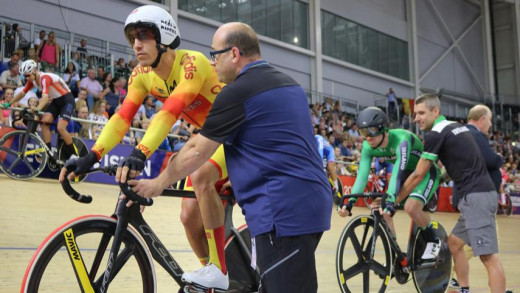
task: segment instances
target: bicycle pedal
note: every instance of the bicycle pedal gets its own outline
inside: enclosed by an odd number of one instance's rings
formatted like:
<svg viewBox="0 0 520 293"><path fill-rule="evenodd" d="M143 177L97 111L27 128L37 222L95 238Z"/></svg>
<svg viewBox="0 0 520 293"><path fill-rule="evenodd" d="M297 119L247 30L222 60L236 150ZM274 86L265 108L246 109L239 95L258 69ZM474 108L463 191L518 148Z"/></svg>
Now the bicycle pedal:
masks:
<svg viewBox="0 0 520 293"><path fill-rule="evenodd" d="M209 288L195 284L189 284L184 287L184 292L187 293L223 293L226 291L224 290L212 288Z"/></svg>

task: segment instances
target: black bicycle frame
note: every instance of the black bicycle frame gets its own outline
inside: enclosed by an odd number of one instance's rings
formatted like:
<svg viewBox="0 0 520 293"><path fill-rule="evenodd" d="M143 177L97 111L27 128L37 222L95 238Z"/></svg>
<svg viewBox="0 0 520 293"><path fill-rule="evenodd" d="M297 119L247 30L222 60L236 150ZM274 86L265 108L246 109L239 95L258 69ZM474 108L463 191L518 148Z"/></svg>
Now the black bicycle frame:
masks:
<svg viewBox="0 0 520 293"><path fill-rule="evenodd" d="M138 234L144 239L150 251L153 258L169 273L181 288L187 285L181 278L184 272L177 262L144 219L141 213L139 204L134 202L130 207L126 207L128 200L119 200L113 217L117 219L117 224L108 261L103 277L94 284L96 288L99 288L99 292L106 292L109 284L131 255L130 253L125 253L121 256L117 256L123 238L129 223L136 229ZM235 235L242 249L251 260L251 254L246 243L237 229L233 227L232 216L234 198L231 196L224 196L219 196L226 201L225 210L225 236L227 240L231 234ZM195 198L195 194L191 191L175 190L165 190L162 195L167 196ZM107 246L98 248L98 253L105 250ZM91 275L95 275L97 268L91 269Z"/></svg>

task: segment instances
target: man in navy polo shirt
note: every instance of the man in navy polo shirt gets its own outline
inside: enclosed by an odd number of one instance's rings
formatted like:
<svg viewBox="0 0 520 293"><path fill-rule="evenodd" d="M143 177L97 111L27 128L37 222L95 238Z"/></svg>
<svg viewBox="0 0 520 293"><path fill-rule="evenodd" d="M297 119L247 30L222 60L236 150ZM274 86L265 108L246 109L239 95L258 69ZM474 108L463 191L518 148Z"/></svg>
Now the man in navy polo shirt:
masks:
<svg viewBox="0 0 520 293"><path fill-rule="evenodd" d="M314 253L323 232L329 229L332 205L328 181L322 169L321 159L318 154L309 113L306 95L300 85L287 75L278 71L261 57L258 37L251 27L242 23L228 23L221 26L214 35L212 46L211 59L220 81L227 84L218 95L200 134L190 139L158 178L150 180L128 181L139 195L146 197L158 196L164 188L188 175L209 159L218 146L223 143L225 147L226 163L237 201L242 208L253 239L253 251L256 255L256 262L261 269L263 290L267 292L317 292L317 279ZM193 273L182 275L186 282L200 283L203 278L212 278L212 273L203 268Z"/></svg>

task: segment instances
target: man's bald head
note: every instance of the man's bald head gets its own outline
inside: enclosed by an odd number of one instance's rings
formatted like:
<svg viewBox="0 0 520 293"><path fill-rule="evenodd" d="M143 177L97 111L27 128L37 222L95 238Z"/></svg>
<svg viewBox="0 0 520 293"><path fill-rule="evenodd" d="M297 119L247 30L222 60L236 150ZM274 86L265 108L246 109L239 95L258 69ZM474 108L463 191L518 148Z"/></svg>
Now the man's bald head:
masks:
<svg viewBox="0 0 520 293"><path fill-rule="evenodd" d="M261 56L259 41L256 32L248 25L244 23L238 22L231 22L223 25L219 28L217 32L221 33L224 38L224 42L227 47L237 47L242 53L246 57L250 57Z"/></svg>

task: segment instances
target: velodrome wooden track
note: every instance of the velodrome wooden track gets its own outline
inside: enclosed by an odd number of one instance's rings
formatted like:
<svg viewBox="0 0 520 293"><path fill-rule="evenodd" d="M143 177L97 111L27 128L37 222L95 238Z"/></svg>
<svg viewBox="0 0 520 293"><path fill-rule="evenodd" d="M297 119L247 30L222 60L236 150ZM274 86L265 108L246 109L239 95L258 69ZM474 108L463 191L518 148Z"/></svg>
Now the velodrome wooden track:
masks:
<svg viewBox="0 0 520 293"><path fill-rule="evenodd" d="M56 180L38 179L27 181L16 181L0 174L0 234L0 292L19 292L22 279L27 265L36 248L51 231L68 220L84 214L111 214L116 200L117 186L86 183L76 186L80 191L94 195L94 201L88 205L77 203L70 199L64 194ZM153 207L147 208L145 215L147 221L185 270L192 270L199 267L198 262L188 245L179 219L180 199L172 198L159 198ZM501 257L507 276L507 288L520 293L520 216L507 216L499 215L497 219L499 230ZM333 213L331 230L325 233L316 252L319 282L319 292L339 292L335 274L335 251L338 238L347 220ZM473 258L470 262L470 272L471 292L489 292L485 269L478 259ZM400 246L406 248L407 235L409 228L409 217L401 211L395 216ZM156 264L158 280L158 292L177 292L177 284ZM452 230L458 214L436 213L431 216L440 221L448 231ZM392 279L387 292L415 292L412 282L402 286ZM244 221L237 206L234 217L236 226ZM369 212L364 208L355 208L353 212L357 215ZM112 287L111 292L126 292L125 290Z"/></svg>

